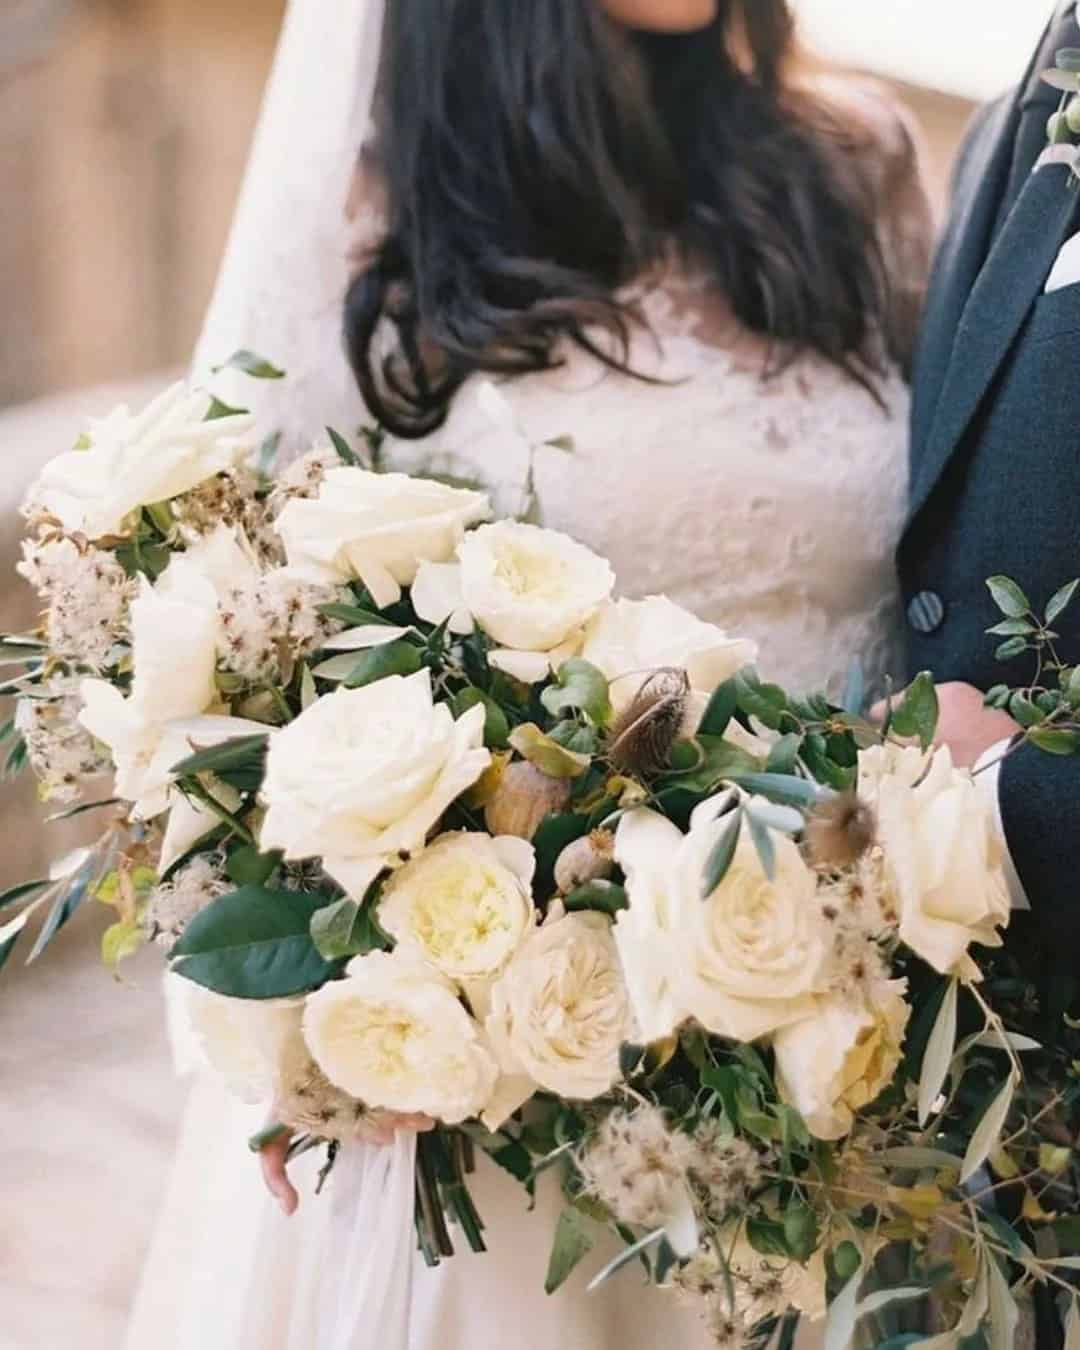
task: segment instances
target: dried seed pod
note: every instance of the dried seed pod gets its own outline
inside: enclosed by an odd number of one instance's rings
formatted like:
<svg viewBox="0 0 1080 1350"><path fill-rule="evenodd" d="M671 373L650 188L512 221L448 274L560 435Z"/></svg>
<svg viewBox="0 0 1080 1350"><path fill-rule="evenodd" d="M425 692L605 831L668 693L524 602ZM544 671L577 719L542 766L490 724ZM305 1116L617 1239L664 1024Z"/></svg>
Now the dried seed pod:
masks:
<svg viewBox="0 0 1080 1350"><path fill-rule="evenodd" d="M653 776L668 767L672 750L684 731L690 688L689 679L685 670L673 667L664 667L651 672L643 681L634 697L616 720L611 730L608 752L611 763L619 771L632 777Z"/></svg>
<svg viewBox="0 0 1080 1350"><path fill-rule="evenodd" d="M590 882L608 878L614 870L614 836L609 830L599 829L565 846L555 863L554 876L559 892L565 896Z"/></svg>
<svg viewBox="0 0 1080 1350"><path fill-rule="evenodd" d="M485 822L492 835L509 835L531 840L540 824L547 815L561 811L569 801L572 788L571 780L551 778L523 759L507 765L485 809Z"/></svg>
<svg viewBox="0 0 1080 1350"><path fill-rule="evenodd" d="M858 798L854 791L838 795L818 805L808 820L806 832L807 847L813 864L822 870L833 871L854 865L873 844L876 837L876 820L873 810Z"/></svg>

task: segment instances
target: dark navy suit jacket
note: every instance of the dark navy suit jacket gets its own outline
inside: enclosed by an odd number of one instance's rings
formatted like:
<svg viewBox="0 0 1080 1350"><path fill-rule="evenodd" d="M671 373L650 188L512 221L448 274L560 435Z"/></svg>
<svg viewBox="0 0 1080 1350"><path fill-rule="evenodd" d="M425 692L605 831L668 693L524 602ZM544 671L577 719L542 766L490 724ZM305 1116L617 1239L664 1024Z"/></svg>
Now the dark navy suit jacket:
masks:
<svg viewBox="0 0 1080 1350"><path fill-rule="evenodd" d="M970 133L957 170L951 219L933 273L914 378L911 513L899 552L900 575L908 608L910 670L930 669L940 680L962 680L985 690L997 683L1024 684L1032 678L1030 654L1004 666L993 658L997 642L984 631L1001 619L984 585L987 577L1001 572L1016 579L1037 607L1080 572L1080 284L1044 296L1044 285L1060 247L1080 226L1080 191L1064 164L1032 168L1046 143L1046 123L1060 96L1038 79L1060 46L1080 46L1080 32L1071 9L1055 19L1018 93L983 110ZM1010 850L1036 915L1035 924L1021 924L1017 936L1039 948L1038 960L1064 972L1080 971L1080 758L1059 760L1026 747L1004 763L999 793ZM1062 657L1080 664L1080 606L1080 601L1059 623Z"/></svg>

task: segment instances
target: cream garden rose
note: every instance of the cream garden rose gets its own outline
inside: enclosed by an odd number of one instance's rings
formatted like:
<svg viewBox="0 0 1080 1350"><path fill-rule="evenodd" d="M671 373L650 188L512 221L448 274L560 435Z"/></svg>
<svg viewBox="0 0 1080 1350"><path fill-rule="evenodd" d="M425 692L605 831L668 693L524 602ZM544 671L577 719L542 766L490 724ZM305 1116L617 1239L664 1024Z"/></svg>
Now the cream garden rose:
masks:
<svg viewBox="0 0 1080 1350"><path fill-rule="evenodd" d="M276 521L291 570L311 581L341 583L359 579L368 589L380 609L400 599L401 587L412 585L421 562L445 562L452 558L468 527L490 517L490 502L485 494L397 473L378 474L355 467L343 467L327 471L316 497L290 500Z"/></svg>
<svg viewBox="0 0 1080 1350"><path fill-rule="evenodd" d="M427 963L405 951L377 952L353 960L346 979L329 983L307 998L303 1019L304 1034L314 1059L330 1081L369 1106L404 1113L422 1113L452 1125L480 1113L491 1099L498 1077L498 1067L483 1032L461 1003L452 984Z"/></svg>
<svg viewBox="0 0 1080 1350"><path fill-rule="evenodd" d="M572 1100L591 1100L608 1091L619 1077L619 1050L631 1033L630 1009L609 919L596 913L567 914L555 905L546 923L525 939L492 992L486 1027L504 1073L522 1087L517 1101L502 1100L503 1118L530 1096L537 1086Z"/></svg>
<svg viewBox="0 0 1080 1350"><path fill-rule="evenodd" d="M814 1008L814 995L821 989L829 941L816 899L816 880L791 838L771 830L775 859L775 878L768 878L748 829L743 829L728 873L710 895L702 895L707 863L724 822L718 816L728 802L726 794L703 802L693 814L688 835L653 811L639 810L622 817L616 836L616 858L626 874L630 909L617 917L615 934L644 1041L664 1037L686 1018L694 1018L711 1033L749 1043L807 1015Z"/></svg>
<svg viewBox="0 0 1080 1350"><path fill-rule="evenodd" d="M391 676L355 690L342 689L320 699L272 738L262 791L266 812L260 836L264 850L280 849L289 860L320 856L328 872L358 899L385 866L423 847L426 837L452 802L482 775L492 758L483 745L485 709L479 704L456 721L445 703L435 703L430 673L425 670L409 677Z"/></svg>
<svg viewBox="0 0 1080 1350"><path fill-rule="evenodd" d="M638 601L621 599L603 607L589 625L581 655L609 678L611 701L617 712L632 702L641 685L651 672L667 666L685 670L697 707L698 720L707 700L717 687L743 667L757 661L758 648L753 642L732 637L661 595Z"/></svg>
<svg viewBox="0 0 1080 1350"><path fill-rule="evenodd" d="M436 624L449 618L456 629L468 631L474 623L503 649L490 654L492 664L527 682L537 682L579 649L585 625L611 595L615 577L608 562L561 532L510 521L501 521L469 533L457 549L457 562L420 568L411 595L418 616Z"/></svg>
<svg viewBox="0 0 1080 1350"><path fill-rule="evenodd" d="M971 945L1001 946L1000 929L1008 923L1010 911L1003 847L990 807L970 773L955 768L948 748L943 747L927 755L910 747L874 747L859 754L860 794L877 815L879 841L883 849L888 897L897 912L900 938L921 958L941 974L952 974L962 965Z"/></svg>
<svg viewBox="0 0 1080 1350"><path fill-rule="evenodd" d="M254 419L246 414L234 414L207 422L208 394L178 382L136 416L125 406L117 407L107 418L90 421L85 447L64 453L49 462L31 489L24 510L29 516L46 513L58 519L66 530L95 539L127 533L138 508L171 500L235 465L243 452L244 440L254 427Z"/></svg>
<svg viewBox="0 0 1080 1350"><path fill-rule="evenodd" d="M773 1042L776 1059L776 1081L782 1097L799 1111L811 1133L819 1139L836 1140L849 1134L857 1112L874 1101L891 1082L900 1063L910 1008L905 998L906 980L885 982L866 999L823 998L813 1015L776 1033Z"/></svg>
<svg viewBox="0 0 1080 1350"><path fill-rule="evenodd" d="M380 926L405 950L411 951L465 987L494 979L502 970L532 926L535 912L530 889L535 868L534 848L523 839L466 832L442 834L412 860L391 875L382 889L378 910Z"/></svg>

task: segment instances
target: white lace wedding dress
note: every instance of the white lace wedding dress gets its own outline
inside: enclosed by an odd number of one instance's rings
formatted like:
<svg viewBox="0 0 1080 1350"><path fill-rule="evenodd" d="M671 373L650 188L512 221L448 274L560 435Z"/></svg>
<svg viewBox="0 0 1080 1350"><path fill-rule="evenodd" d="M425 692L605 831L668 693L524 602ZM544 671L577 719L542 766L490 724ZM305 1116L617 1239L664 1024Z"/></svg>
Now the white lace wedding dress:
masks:
<svg viewBox="0 0 1080 1350"><path fill-rule="evenodd" d="M611 559L625 595L663 592L705 618L760 642L762 670L785 685L816 688L842 679L852 653L860 653L871 685L897 666L898 611L892 560L905 503L907 395L899 373L890 373L876 399L836 368L809 354L763 381L763 345L728 319L722 303L676 264L640 289L657 341L641 333L634 363L667 382L653 385L608 372L575 351L562 369L500 384L516 433L493 418L478 383L462 393L444 430L422 442L387 446L389 465L479 480L493 491L499 511L518 512L533 489L543 524L568 532ZM297 1167L304 1193L299 1215L287 1221L265 1195L244 1141L262 1119L201 1079L193 1092L174 1173L131 1326L127 1350L318 1350L321 1278L334 1256L329 1221L334 1198L311 1194L312 1164ZM463 1252L432 1273L415 1260L408 1343L411 1350L702 1350L711 1340L695 1312L645 1286L636 1267L590 1295L583 1285L607 1257L598 1247L560 1295L547 1299L542 1285L559 1197L554 1177L547 1175L532 1213L520 1188L481 1158L473 1187L491 1250L481 1257ZM872 156L876 157L886 254L900 283L918 288L928 247L926 209L897 116L871 99ZM349 1350L380 1350L377 1335L361 1326ZM551 444L572 437L572 449Z"/></svg>

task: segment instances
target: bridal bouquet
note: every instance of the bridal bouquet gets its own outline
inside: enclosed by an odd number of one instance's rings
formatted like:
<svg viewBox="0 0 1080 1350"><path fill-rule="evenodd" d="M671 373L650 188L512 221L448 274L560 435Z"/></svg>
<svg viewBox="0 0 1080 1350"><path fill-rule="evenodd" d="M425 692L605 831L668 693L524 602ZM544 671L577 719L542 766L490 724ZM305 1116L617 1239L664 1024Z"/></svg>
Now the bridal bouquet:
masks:
<svg viewBox="0 0 1080 1350"><path fill-rule="evenodd" d="M437 1121L418 1141L415 1231L429 1263L452 1254L455 1227L476 1250L485 1239L467 1182L478 1149L530 1192L554 1171L565 1195L546 1282L553 1293L609 1229L626 1245L593 1283L629 1265L699 1305L720 1346L792 1345L798 1317L829 1318L827 1346L840 1350L914 1300L930 1299L943 1333L930 1344L1011 1346L1019 1296L1036 1281L1060 1290L1078 1336L1070 1274L1078 1265L1071 1140L1050 1143L1038 1127L1077 1098L1077 1065L1063 1066L1052 1094L1034 1093L1025 1060L1046 1053L991 1004L992 961L1010 914L997 839L975 781L932 746L938 705L931 679L917 678L881 726L864 719L857 679L839 706L822 696L797 698L755 673L756 649L661 598L618 600L609 563L562 533L491 515L487 497L470 487L379 472L377 434L350 443L335 433L281 473L271 474L273 440L253 448L250 417L196 390L178 386L137 417L121 407L48 465L30 494L23 574L42 596L41 629L6 639L12 768L27 760L62 817L96 809L109 821L99 843L1 899L0 964L37 908L44 912L32 959L89 895L116 913L102 943L109 964L154 941L205 1060L248 1100L272 1102L276 1129L329 1151L378 1132L387 1112ZM1045 738L1069 733L1071 672L1027 726ZM244 352L233 360L259 378L281 374ZM84 800L88 785L110 774L105 800Z"/></svg>

